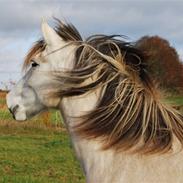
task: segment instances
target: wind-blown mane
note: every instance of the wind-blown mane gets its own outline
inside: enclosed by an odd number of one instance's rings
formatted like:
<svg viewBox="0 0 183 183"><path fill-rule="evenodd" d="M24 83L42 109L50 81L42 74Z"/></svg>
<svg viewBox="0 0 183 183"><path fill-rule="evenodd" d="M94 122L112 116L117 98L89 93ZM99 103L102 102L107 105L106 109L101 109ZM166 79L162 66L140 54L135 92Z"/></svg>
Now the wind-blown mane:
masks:
<svg viewBox="0 0 183 183"><path fill-rule="evenodd" d="M148 74L148 65L146 56L142 51L138 49L135 43L129 43L124 41L121 37L117 36L94 35L83 41L77 29L72 25L68 25L64 24L59 21L55 29L60 36L66 41L75 43L78 47L75 56L75 66L71 71L61 72L54 75L61 84L56 94L61 97L67 97L85 94L94 91L99 87L101 90L101 96L96 107L91 111L80 117L80 123L74 126L74 130L78 135L87 139L91 139L95 138L101 141L104 149L125 150L132 150L132 152L149 153L163 153L171 150L174 137L175 136L183 146L183 117L179 112L163 103L160 99L158 90ZM44 50L45 46L44 40L41 40L31 49L25 61L25 66L29 64L32 56ZM64 85L62 82L64 78Z"/></svg>

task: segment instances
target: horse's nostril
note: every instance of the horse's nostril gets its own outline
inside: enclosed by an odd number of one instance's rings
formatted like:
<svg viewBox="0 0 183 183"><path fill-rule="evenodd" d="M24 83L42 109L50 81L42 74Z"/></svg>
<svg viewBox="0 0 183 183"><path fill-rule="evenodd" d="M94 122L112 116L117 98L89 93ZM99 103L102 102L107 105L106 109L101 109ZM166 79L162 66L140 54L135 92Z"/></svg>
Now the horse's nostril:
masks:
<svg viewBox="0 0 183 183"><path fill-rule="evenodd" d="M12 108L12 112L14 115L19 107L19 105L16 105L16 106Z"/></svg>
<svg viewBox="0 0 183 183"><path fill-rule="evenodd" d="M19 105L17 105L12 108L8 108L11 114L14 115L15 115L16 112L19 107Z"/></svg>
<svg viewBox="0 0 183 183"><path fill-rule="evenodd" d="M10 112L11 114L12 112L11 108L8 108Z"/></svg>
<svg viewBox="0 0 183 183"><path fill-rule="evenodd" d="M16 119L15 116L12 112L13 119L17 120Z"/></svg>

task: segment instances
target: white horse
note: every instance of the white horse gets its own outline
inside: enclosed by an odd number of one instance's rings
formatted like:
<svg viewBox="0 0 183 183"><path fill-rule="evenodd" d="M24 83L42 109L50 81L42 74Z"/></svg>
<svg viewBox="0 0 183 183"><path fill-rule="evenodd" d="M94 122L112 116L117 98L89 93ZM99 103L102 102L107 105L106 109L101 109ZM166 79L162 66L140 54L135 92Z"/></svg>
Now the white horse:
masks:
<svg viewBox="0 0 183 183"><path fill-rule="evenodd" d="M25 75L9 93L7 96L7 104L10 111L16 120L21 121L27 120L44 110L51 108L55 108L60 110L69 133L76 153L85 174L87 183L183 183L183 154L182 150L183 138L183 116L175 110L162 103L158 96L157 90L148 76L148 67L146 63L146 59L137 46L128 44L112 36L105 36L101 35L89 37L86 41L82 41L82 39L75 27L58 21L57 25L54 30L45 22L42 23L42 27L43 39L37 42L30 51L25 60L24 67L26 71Z"/></svg>

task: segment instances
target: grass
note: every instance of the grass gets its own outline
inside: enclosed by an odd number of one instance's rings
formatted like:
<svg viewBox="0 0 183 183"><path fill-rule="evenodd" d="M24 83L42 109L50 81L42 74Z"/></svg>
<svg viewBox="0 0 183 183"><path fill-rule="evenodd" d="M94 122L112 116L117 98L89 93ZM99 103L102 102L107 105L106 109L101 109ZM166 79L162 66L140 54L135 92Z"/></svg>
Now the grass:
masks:
<svg viewBox="0 0 183 183"><path fill-rule="evenodd" d="M174 96L170 97L167 97L166 100L167 102L173 105L182 106L183 104L183 96Z"/></svg>
<svg viewBox="0 0 183 183"><path fill-rule="evenodd" d="M6 104L6 102L4 98L0 98L0 104Z"/></svg>
<svg viewBox="0 0 183 183"><path fill-rule="evenodd" d="M172 97L167 97L165 100L165 102L171 105L177 109L179 109L180 112L183 113L183 96L170 96Z"/></svg>
<svg viewBox="0 0 183 183"><path fill-rule="evenodd" d="M0 113L0 119L3 120L13 120L13 119L8 110L2 110L1 108Z"/></svg>
<svg viewBox="0 0 183 183"><path fill-rule="evenodd" d="M65 183L84 183L84 179L81 173L80 167L74 155L73 151L71 147L71 143L66 132L47 129L40 129L30 128L23 126L9 126L5 126L0 128L0 177L0 182L10 183L8 182L17 183L54 183L60 182ZM16 131L16 133L12 133L12 128Z"/></svg>

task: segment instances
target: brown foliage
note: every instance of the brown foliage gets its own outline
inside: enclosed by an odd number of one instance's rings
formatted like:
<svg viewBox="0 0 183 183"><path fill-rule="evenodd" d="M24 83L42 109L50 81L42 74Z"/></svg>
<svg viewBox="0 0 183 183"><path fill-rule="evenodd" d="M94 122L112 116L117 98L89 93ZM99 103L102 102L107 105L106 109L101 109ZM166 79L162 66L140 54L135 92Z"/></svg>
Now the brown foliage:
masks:
<svg viewBox="0 0 183 183"><path fill-rule="evenodd" d="M151 36L146 36L141 38L141 39L137 41L137 46L142 50L148 55L148 59L149 71L155 80L159 83L161 87L175 90L178 88L182 90L183 86L183 64L182 64L178 55L175 49L171 46L170 45L168 41L158 36L154 36L150 37Z"/></svg>
<svg viewBox="0 0 183 183"><path fill-rule="evenodd" d="M0 98L1 98L5 99L7 92L5 91L0 90Z"/></svg>
<svg viewBox="0 0 183 183"><path fill-rule="evenodd" d="M41 114L43 121L43 122L46 127L51 127L51 113L47 111L46 111Z"/></svg>

